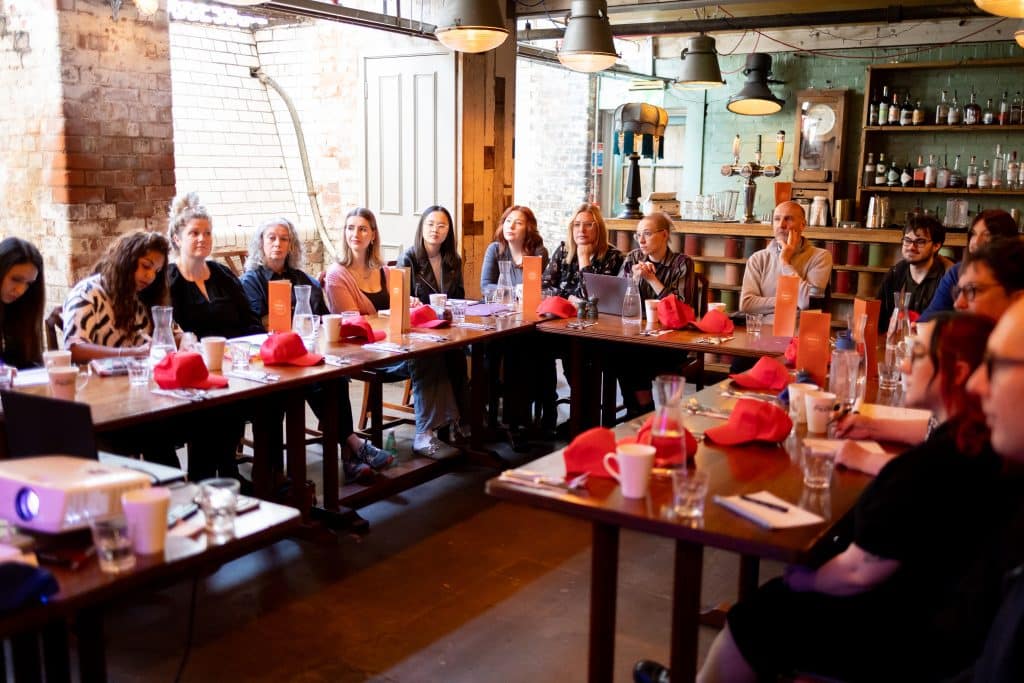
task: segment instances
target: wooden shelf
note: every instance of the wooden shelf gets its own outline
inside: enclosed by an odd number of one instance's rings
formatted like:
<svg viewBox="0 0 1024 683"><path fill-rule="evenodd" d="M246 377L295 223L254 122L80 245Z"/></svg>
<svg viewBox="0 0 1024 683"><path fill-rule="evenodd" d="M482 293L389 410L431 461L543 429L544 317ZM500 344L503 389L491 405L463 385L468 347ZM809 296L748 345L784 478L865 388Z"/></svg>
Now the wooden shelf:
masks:
<svg viewBox="0 0 1024 683"><path fill-rule="evenodd" d="M689 255L695 261L711 263L738 264L745 264L748 259L720 256Z"/></svg>
<svg viewBox="0 0 1024 683"><path fill-rule="evenodd" d="M851 301L856 298L856 294L846 294L842 293L832 292L830 297L834 300L847 301Z"/></svg>
<svg viewBox="0 0 1024 683"><path fill-rule="evenodd" d="M875 71L891 71L924 70L934 69L947 70L969 68L980 68L1003 67L1011 68L1018 67L1024 68L1024 58L990 58L986 59L971 59L899 63L881 63L869 65L867 69Z"/></svg>
<svg viewBox="0 0 1024 683"><path fill-rule="evenodd" d="M863 192L887 193L937 194L942 195L1004 195L1024 197L1024 190L988 189L946 188L942 189L918 187L867 186L859 189Z"/></svg>
<svg viewBox="0 0 1024 683"><path fill-rule="evenodd" d="M733 285L721 283L715 283L713 282L708 284L711 289L722 290L740 291L742 289L742 285Z"/></svg>
<svg viewBox="0 0 1024 683"><path fill-rule="evenodd" d="M840 270L882 274L886 273L891 269L888 267L882 267L864 266L840 264L833 264L833 270Z"/></svg>
<svg viewBox="0 0 1024 683"><path fill-rule="evenodd" d="M973 133L984 132L997 132L1024 131L1024 125L1017 124L1009 125L986 124L970 125L933 125L901 126L897 125L875 126L864 126L863 131L868 132L881 132L904 133L912 132L916 133L935 132Z"/></svg>

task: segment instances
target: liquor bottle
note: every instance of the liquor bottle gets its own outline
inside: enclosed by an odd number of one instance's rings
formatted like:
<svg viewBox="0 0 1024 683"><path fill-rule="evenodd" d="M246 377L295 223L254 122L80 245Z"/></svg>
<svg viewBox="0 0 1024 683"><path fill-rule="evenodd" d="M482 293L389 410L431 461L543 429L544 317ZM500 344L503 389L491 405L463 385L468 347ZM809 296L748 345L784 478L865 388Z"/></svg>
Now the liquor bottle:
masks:
<svg viewBox="0 0 1024 683"><path fill-rule="evenodd" d="M977 189L991 189L992 178L988 159L985 159L977 177Z"/></svg>
<svg viewBox="0 0 1024 683"><path fill-rule="evenodd" d="M1008 92L1004 91L999 104L997 121L999 125L1008 125L1010 121L1010 106L1008 98Z"/></svg>
<svg viewBox="0 0 1024 683"><path fill-rule="evenodd" d="M960 154L955 155L954 165L949 174L949 180L948 187L953 188L959 188L964 186L964 179L960 171Z"/></svg>
<svg viewBox="0 0 1024 683"><path fill-rule="evenodd" d="M993 102L992 98L988 98L982 113L982 123L985 125L991 125L996 123L996 113L993 106Z"/></svg>
<svg viewBox="0 0 1024 683"><path fill-rule="evenodd" d="M913 125L913 118L914 108L909 97L909 91L905 95L903 103L900 109L899 125L904 126L908 126Z"/></svg>
<svg viewBox="0 0 1024 683"><path fill-rule="evenodd" d="M873 153L869 152L866 163L865 163L862 176L862 183L864 187L870 187L873 181L876 167L874 162Z"/></svg>
<svg viewBox="0 0 1024 683"><path fill-rule="evenodd" d="M922 105L920 100L917 100L912 116L912 124L916 126L919 125L924 125L926 122L926 113Z"/></svg>
<svg viewBox="0 0 1024 683"><path fill-rule="evenodd" d="M947 90L941 91L940 100L936 108L935 117L935 125L948 125L949 111L950 108L947 99Z"/></svg>
<svg viewBox="0 0 1024 683"><path fill-rule="evenodd" d="M944 189L949 187L950 174L950 170L948 167L948 156L944 155L942 164L938 169L936 173L936 182L935 187L938 189Z"/></svg>
<svg viewBox="0 0 1024 683"><path fill-rule="evenodd" d="M1017 91L1010 105L1010 111L1009 124L1016 125L1024 123L1022 119L1022 112L1024 112L1024 102L1022 99L1020 91Z"/></svg>
<svg viewBox="0 0 1024 683"><path fill-rule="evenodd" d="M869 106L869 117L868 125L875 126L879 124L879 99L878 101L877 91L873 91Z"/></svg>
<svg viewBox="0 0 1024 683"><path fill-rule="evenodd" d="M898 99L898 94L894 91L892 95L892 100L889 108L887 121L888 125L899 125L901 108Z"/></svg>
<svg viewBox="0 0 1024 683"><path fill-rule="evenodd" d="M1006 189L1022 189L1019 183L1021 165L1018 161L1016 149L1011 154L1008 162L1006 166Z"/></svg>
<svg viewBox="0 0 1024 683"><path fill-rule="evenodd" d="M1000 144L997 143L995 147L995 153L993 158L991 167L990 186L993 189L1000 189L1003 187L1004 171L1005 166Z"/></svg>
<svg viewBox="0 0 1024 683"><path fill-rule="evenodd" d="M889 95L888 86L883 86L883 92L878 104L878 125L885 125L888 123L889 103Z"/></svg>
<svg viewBox="0 0 1024 683"><path fill-rule="evenodd" d="M915 183L916 170L909 161L900 175L900 185L903 187L912 187Z"/></svg>
<svg viewBox="0 0 1024 683"><path fill-rule="evenodd" d="M976 156L972 155L967 167L966 178L966 189L977 189L978 185L978 169L976 163Z"/></svg>
<svg viewBox="0 0 1024 683"><path fill-rule="evenodd" d="M917 165L912 171L912 186L917 187L924 187L925 181L925 168L923 162L923 157L919 154ZM908 160L908 169L910 166Z"/></svg>
<svg viewBox="0 0 1024 683"><path fill-rule="evenodd" d="M924 186L927 188L936 188L937 182L937 169L935 161L935 155L930 153L928 163L924 169Z"/></svg>
<svg viewBox="0 0 1024 683"><path fill-rule="evenodd" d="M900 176L901 178L901 172L899 164L894 161L889 167L887 175L886 185L890 187L898 187L901 183Z"/></svg>
<svg viewBox="0 0 1024 683"><path fill-rule="evenodd" d="M953 98L949 108L947 119L948 125L960 125L963 121L963 111L959 104L956 89L953 93Z"/></svg>
<svg viewBox="0 0 1024 683"><path fill-rule="evenodd" d="M963 107L963 121L964 125L976 125L981 122L982 110L976 101L976 93L972 90L969 102Z"/></svg>
<svg viewBox="0 0 1024 683"><path fill-rule="evenodd" d="M875 172L874 185L879 186L884 186L887 181L887 165L885 161L885 154L880 152Z"/></svg>

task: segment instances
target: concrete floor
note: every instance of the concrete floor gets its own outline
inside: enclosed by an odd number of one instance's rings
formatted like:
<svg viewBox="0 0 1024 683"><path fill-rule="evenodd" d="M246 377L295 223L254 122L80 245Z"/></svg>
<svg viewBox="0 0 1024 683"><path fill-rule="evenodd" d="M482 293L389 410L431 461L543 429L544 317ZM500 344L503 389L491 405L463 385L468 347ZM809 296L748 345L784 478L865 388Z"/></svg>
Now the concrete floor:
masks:
<svg viewBox="0 0 1024 683"><path fill-rule="evenodd" d="M342 683L350 681L524 682L585 680L589 605L590 526L548 512L497 502L484 494L483 485L496 471L469 467L361 510L372 526L368 536L344 535L334 547L287 540L229 564L198 583L192 648L181 681L290 681ZM641 657L667 661L670 617L672 542L627 532L621 542L615 681L630 681L633 662ZM105 621L111 681L173 681L185 651L191 584L181 584L113 609ZM738 558L711 550L705 555L704 604L711 605L734 598ZM319 479L319 455L311 448L309 465ZM701 657L715 631L703 628ZM408 448L411 434L402 434L399 448Z"/></svg>

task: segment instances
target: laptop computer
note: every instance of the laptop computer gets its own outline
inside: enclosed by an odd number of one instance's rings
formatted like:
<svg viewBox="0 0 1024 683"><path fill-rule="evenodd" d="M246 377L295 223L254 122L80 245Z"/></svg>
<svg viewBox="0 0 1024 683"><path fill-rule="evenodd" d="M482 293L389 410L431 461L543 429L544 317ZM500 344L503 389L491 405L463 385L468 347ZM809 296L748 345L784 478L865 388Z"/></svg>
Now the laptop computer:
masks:
<svg viewBox="0 0 1024 683"><path fill-rule="evenodd" d="M109 465L115 465L140 471L150 476L154 484L162 485L185 480L186 475L182 470L129 457L98 451L90 407L86 404L27 393L0 391L0 403L3 407L8 457L15 458L59 454L98 460Z"/></svg>
<svg viewBox="0 0 1024 683"><path fill-rule="evenodd" d="M599 313L621 316L622 312L622 304L628 283L628 279L621 277L587 272L583 272L584 286L589 298L598 297L598 309Z"/></svg>

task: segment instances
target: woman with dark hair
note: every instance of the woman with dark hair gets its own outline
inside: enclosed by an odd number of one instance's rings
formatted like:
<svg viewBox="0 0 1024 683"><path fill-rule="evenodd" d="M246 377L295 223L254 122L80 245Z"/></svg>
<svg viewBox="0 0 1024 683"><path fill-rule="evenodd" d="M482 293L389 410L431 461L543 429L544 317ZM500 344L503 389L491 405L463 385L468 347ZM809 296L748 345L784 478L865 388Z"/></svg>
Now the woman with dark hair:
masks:
<svg viewBox="0 0 1024 683"><path fill-rule="evenodd" d="M9 237L0 242L0 361L15 368L23 368L40 365L42 361L42 340L41 336L45 297L45 288L42 256L35 246L21 238Z"/></svg>
<svg viewBox="0 0 1024 683"><path fill-rule="evenodd" d="M584 203L578 206L569 223L567 240L556 249L544 274L543 287L555 290L558 295L568 299L585 297L585 289L581 273L586 272L610 275L617 275L622 268L623 254L609 243L608 231L599 207L594 204Z"/></svg>
<svg viewBox="0 0 1024 683"><path fill-rule="evenodd" d="M413 245L404 252L399 263L403 267L412 269L412 295L429 304L429 294L442 293L451 298L465 298L462 268L462 261L456 245L453 221L448 210L440 206L430 206L422 213L414 237Z"/></svg>
<svg viewBox="0 0 1024 683"><path fill-rule="evenodd" d="M522 256L542 256L542 270L547 268L549 256L539 232L536 218L532 210L525 206L513 205L506 209L493 236L493 240L486 250L480 277L481 291L487 286L497 284L500 271L499 262L511 262L512 285L522 284Z"/></svg>
<svg viewBox="0 0 1024 683"><path fill-rule="evenodd" d="M968 243L965 256L975 252L994 237L1011 237L1019 234L1018 226L1011 215L1002 209L989 209L978 213L973 220L968 233ZM920 317L920 321L927 321L940 311L953 311L956 297L953 293L957 286L963 262L959 262L949 268L940 281L930 303Z"/></svg>
<svg viewBox="0 0 1024 683"><path fill-rule="evenodd" d="M768 679L798 671L847 680L940 680L959 671L976 657L991 617L980 604L971 618L949 619L949 610L959 610L958 587L972 578L977 553L990 541L988 529L998 514L992 493L999 485L1002 462L989 446L988 431L978 398L966 391L967 378L984 360L986 341L995 324L989 318L968 314L944 314L923 328L902 368L908 379L908 405L931 409L940 423L924 443L891 460L863 493L854 510L854 533L851 545L819 567L789 567L782 578L770 581L730 610L727 625L713 643L698 680L743 682Z"/></svg>
<svg viewBox="0 0 1024 683"><path fill-rule="evenodd" d="M77 283L68 294L63 307L64 347L72 352L73 362L82 363L97 358L129 356L144 357L149 354L149 344L153 326L150 310L151 306L168 305L169 299L166 271L169 243L162 234L146 232L124 234L113 243L95 267L94 274Z"/></svg>

